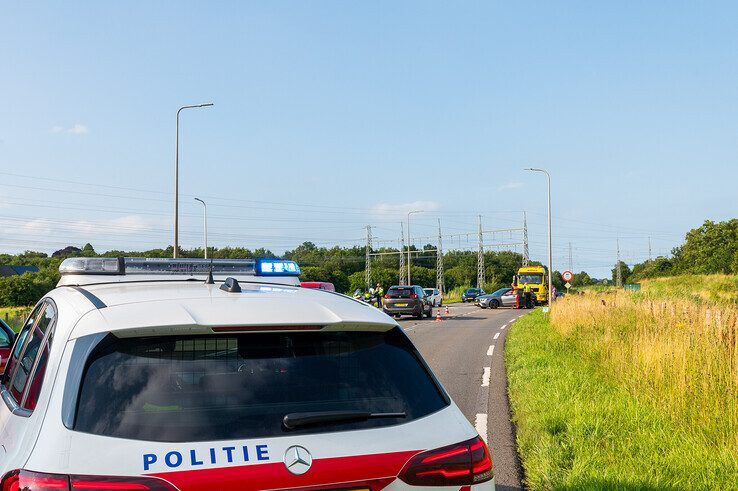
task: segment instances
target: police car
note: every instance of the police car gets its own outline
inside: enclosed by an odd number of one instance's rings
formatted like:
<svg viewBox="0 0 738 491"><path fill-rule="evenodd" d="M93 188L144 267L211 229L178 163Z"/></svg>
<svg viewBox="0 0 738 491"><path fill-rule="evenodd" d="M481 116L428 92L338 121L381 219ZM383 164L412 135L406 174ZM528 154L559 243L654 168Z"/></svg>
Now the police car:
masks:
<svg viewBox="0 0 738 491"><path fill-rule="evenodd" d="M299 268L294 262L275 260L179 260L128 258L71 258L62 262L59 286L38 303L17 337L1 380L0 429L0 490L175 491L284 489L366 491L433 488L476 490L494 489L492 462L486 445L449 397L396 322L373 307L333 292L299 287Z"/></svg>

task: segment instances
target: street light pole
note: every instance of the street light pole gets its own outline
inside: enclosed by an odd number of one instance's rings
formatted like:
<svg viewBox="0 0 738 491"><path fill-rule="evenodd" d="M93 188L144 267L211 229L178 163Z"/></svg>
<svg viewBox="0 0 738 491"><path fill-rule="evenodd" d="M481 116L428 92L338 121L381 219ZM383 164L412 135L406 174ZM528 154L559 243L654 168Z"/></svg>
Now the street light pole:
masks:
<svg viewBox="0 0 738 491"><path fill-rule="evenodd" d="M420 213L424 210L412 210L407 213L408 240L407 265L407 273L408 285L412 285L411 276L411 246L410 223L410 214Z"/></svg>
<svg viewBox="0 0 738 491"><path fill-rule="evenodd" d="M205 202L201 199L195 197L194 199L199 202L203 204L204 208L204 247L205 245L204 252L204 258L207 259L208 257L208 238L207 215L207 206Z"/></svg>
<svg viewBox="0 0 738 491"><path fill-rule="evenodd" d="M545 174L547 178L548 190L548 302L550 306L553 299L552 298L552 293L553 289L552 280L552 224L551 201L551 178L549 173L545 169L535 168L527 168L523 170L535 172L540 172Z"/></svg>
<svg viewBox="0 0 738 491"><path fill-rule="evenodd" d="M175 157L175 175L174 198L174 244L173 257L178 258L178 250L179 244L178 237L179 219L178 215L179 207L179 119L181 111L185 109L208 107L213 106L213 103L202 103L204 104L190 105L186 105L179 108L176 114L176 134Z"/></svg>

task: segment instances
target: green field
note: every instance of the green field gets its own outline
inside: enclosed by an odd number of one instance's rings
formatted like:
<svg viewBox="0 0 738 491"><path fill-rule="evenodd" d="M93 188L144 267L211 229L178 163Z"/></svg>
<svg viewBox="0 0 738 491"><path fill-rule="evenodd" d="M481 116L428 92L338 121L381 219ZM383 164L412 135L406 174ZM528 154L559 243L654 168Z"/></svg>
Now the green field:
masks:
<svg viewBox="0 0 738 491"><path fill-rule="evenodd" d="M18 331L33 307L0 307L0 318L8 323L14 330Z"/></svg>
<svg viewBox="0 0 738 491"><path fill-rule="evenodd" d="M633 390L638 385L625 382L614 374L600 347L593 343L590 334L578 329L563 333L553 328L545 314L539 311L520 319L508 335L505 354L508 374L511 407L517 427L517 440L528 487L534 489L738 489L738 458L735 452L738 440L730 424L726 424L727 435L718 436L720 429L707 422L694 421L691 413L661 404L649 397L648 389ZM647 383L657 384L645 372L641 377Z"/></svg>

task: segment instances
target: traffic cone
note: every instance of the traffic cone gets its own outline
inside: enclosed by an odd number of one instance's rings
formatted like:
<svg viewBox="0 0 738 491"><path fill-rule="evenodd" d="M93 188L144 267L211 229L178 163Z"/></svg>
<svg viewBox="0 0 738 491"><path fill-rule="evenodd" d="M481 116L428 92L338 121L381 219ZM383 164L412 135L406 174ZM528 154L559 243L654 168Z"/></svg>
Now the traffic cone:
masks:
<svg viewBox="0 0 738 491"><path fill-rule="evenodd" d="M447 315L448 317L449 313L449 307L447 306L445 306L445 315Z"/></svg>
<svg viewBox="0 0 738 491"><path fill-rule="evenodd" d="M436 321L443 321L442 317L441 316L441 308L437 309Z"/></svg>

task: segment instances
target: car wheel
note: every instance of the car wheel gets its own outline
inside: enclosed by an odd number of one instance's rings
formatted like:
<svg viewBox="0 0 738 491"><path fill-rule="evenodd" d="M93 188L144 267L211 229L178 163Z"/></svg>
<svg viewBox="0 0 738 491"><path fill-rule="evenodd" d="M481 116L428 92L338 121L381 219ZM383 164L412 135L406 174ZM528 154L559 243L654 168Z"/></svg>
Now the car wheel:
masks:
<svg viewBox="0 0 738 491"><path fill-rule="evenodd" d="M433 306L429 307L428 312L426 314L427 317L430 318L432 317L433 313Z"/></svg>
<svg viewBox="0 0 738 491"><path fill-rule="evenodd" d="M499 306L499 301L495 299L494 299L490 301L490 307L493 309L497 309Z"/></svg>

